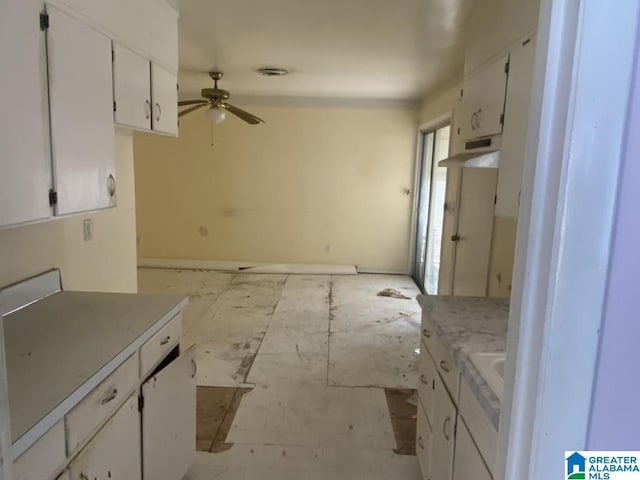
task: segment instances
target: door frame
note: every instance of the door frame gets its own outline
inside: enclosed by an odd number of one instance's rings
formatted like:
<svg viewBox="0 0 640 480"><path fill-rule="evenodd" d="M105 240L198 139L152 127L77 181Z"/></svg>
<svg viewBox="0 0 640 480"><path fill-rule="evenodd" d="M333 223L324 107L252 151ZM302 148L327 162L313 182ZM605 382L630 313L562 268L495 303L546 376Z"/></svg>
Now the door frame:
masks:
<svg viewBox="0 0 640 480"><path fill-rule="evenodd" d="M582 450L586 448L603 312L609 269L611 240L615 227L615 210L627 123L628 101L633 84L633 74L640 21L640 0L627 0L625 8L612 8L600 0L541 0L537 53L518 229L507 346L504 398L502 408L495 480L529 478L556 478L560 473L565 450ZM571 345L580 347L566 350L569 337ZM606 77L602 72L615 72Z"/></svg>
<svg viewBox="0 0 640 480"><path fill-rule="evenodd" d="M413 189L411 217L410 243L408 265L407 270L409 275L413 277L413 270L417 247L417 229L418 225L417 218L420 195L420 178L423 147L423 143L422 138L424 134L447 125L452 125L453 115L453 110L450 111L437 117L430 121L419 125L417 130L416 139L416 153L413 171ZM449 155L451 152L451 146L452 142L450 140L449 145Z"/></svg>

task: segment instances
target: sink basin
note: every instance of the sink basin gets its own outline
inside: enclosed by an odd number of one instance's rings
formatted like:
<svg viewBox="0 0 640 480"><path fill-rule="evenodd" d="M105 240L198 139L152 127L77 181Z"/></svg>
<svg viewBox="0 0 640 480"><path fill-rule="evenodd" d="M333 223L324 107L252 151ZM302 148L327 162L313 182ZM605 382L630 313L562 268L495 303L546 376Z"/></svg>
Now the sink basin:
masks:
<svg viewBox="0 0 640 480"><path fill-rule="evenodd" d="M471 354L470 357L471 361L477 369L492 390L501 401L502 399L504 384L504 377L505 359L506 355L504 352L494 353L480 352Z"/></svg>

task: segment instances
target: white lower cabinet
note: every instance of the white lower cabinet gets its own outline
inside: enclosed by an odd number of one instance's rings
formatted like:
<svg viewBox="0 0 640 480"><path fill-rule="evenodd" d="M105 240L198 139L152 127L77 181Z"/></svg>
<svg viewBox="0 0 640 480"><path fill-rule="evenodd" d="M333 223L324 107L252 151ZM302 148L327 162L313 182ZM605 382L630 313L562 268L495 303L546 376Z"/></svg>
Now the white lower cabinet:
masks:
<svg viewBox="0 0 640 480"><path fill-rule="evenodd" d="M418 391L419 403L417 419L416 452L424 480L492 480L492 471L497 445L497 431L483 410L467 382L461 378L459 370L446 346L436 334L428 318L423 310L421 353L420 351Z"/></svg>
<svg viewBox="0 0 640 480"><path fill-rule="evenodd" d="M141 463L140 426L137 395L133 395L125 403L105 425L69 466L70 480L141 480Z"/></svg>
<svg viewBox="0 0 640 480"><path fill-rule="evenodd" d="M456 440L455 453L455 460L453 468L453 480L467 480L471 479L478 480L492 480L492 478L464 422L459 417Z"/></svg>
<svg viewBox="0 0 640 480"><path fill-rule="evenodd" d="M53 472L64 464L66 459L65 442L65 430L64 423L62 420L57 423L24 453L14 461L14 480L25 480L44 479L49 477Z"/></svg>
<svg viewBox="0 0 640 480"><path fill-rule="evenodd" d="M444 384L438 376L435 383L435 412L433 426L433 434L431 450L431 457L433 460L430 466L430 480L451 480L453 465L457 411L456 407L445 388Z"/></svg>
<svg viewBox="0 0 640 480"><path fill-rule="evenodd" d="M421 470L425 479L430 479L431 448L432 438L432 431L421 403L419 402L417 417L416 446L416 453Z"/></svg>
<svg viewBox="0 0 640 480"><path fill-rule="evenodd" d="M182 478L191 464L195 453L196 392L195 374L196 370L194 346L146 381L142 386L143 407L142 413L143 470L145 479L160 480L178 480Z"/></svg>

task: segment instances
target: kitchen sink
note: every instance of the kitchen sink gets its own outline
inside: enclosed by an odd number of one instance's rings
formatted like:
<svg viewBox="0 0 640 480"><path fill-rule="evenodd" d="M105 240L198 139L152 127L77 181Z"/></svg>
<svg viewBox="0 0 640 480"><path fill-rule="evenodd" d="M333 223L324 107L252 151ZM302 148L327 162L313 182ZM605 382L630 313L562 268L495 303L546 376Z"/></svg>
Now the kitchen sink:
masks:
<svg viewBox="0 0 640 480"><path fill-rule="evenodd" d="M502 399L504 384L505 352L494 353L482 352L472 353L470 356L471 361L492 390L501 401Z"/></svg>

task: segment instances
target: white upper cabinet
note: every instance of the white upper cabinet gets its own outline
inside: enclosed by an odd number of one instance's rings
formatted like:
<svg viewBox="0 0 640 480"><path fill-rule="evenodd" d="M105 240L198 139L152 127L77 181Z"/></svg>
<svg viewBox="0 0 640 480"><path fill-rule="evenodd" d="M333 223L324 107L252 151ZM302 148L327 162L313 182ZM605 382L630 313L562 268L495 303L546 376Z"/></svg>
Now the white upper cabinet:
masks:
<svg viewBox="0 0 640 480"><path fill-rule="evenodd" d="M151 71L152 112L152 127L154 131L175 135L177 135L178 130L177 115L177 79L175 74L173 74L156 64L151 64Z"/></svg>
<svg viewBox="0 0 640 480"><path fill-rule="evenodd" d="M538 12L540 0L484 0L480 2L474 2L474 8L466 27L466 43L464 73L465 77L472 75L486 63L497 56L502 55L516 42L521 41L535 30L538 22Z"/></svg>
<svg viewBox="0 0 640 480"><path fill-rule="evenodd" d="M22 0L13 3L0 13L0 59L3 67L0 76L0 97L3 113L0 119L0 156L2 167L0 174L0 226L46 219L52 215L52 209L49 203L48 194L52 184L49 145L45 36L40 27L39 16L43 9L42 1Z"/></svg>
<svg viewBox="0 0 640 480"><path fill-rule="evenodd" d="M462 101L462 111L460 121L461 134L463 141L473 138L498 134L502 132L502 127L508 70L508 55L504 55L495 60L470 77L465 78Z"/></svg>
<svg viewBox="0 0 640 480"><path fill-rule="evenodd" d="M114 99L114 119L116 123L122 126L146 130L151 128L151 90L150 67L149 61L125 47L113 42L113 65Z"/></svg>
<svg viewBox="0 0 640 480"><path fill-rule="evenodd" d="M163 66L171 71L178 71L178 12L165 0L52 0L52 3L67 11L79 14L87 24L98 29L118 43L141 53L150 60Z"/></svg>
<svg viewBox="0 0 640 480"><path fill-rule="evenodd" d="M163 68L126 48L121 46L114 42L113 57L114 105L114 120L116 124L141 130L173 135L177 135L177 77Z"/></svg>
<svg viewBox="0 0 640 480"><path fill-rule="evenodd" d="M54 171L54 188L57 193L56 215L64 215L114 206L116 201L116 186L114 144L111 39L48 4L49 25L47 32L52 155Z"/></svg>
<svg viewBox="0 0 640 480"><path fill-rule="evenodd" d="M519 203L525 154L534 66L536 48L535 43L535 36L520 43L511 51L509 76L505 107L505 119L498 175L497 196L495 210L497 216L517 218L519 210Z"/></svg>

